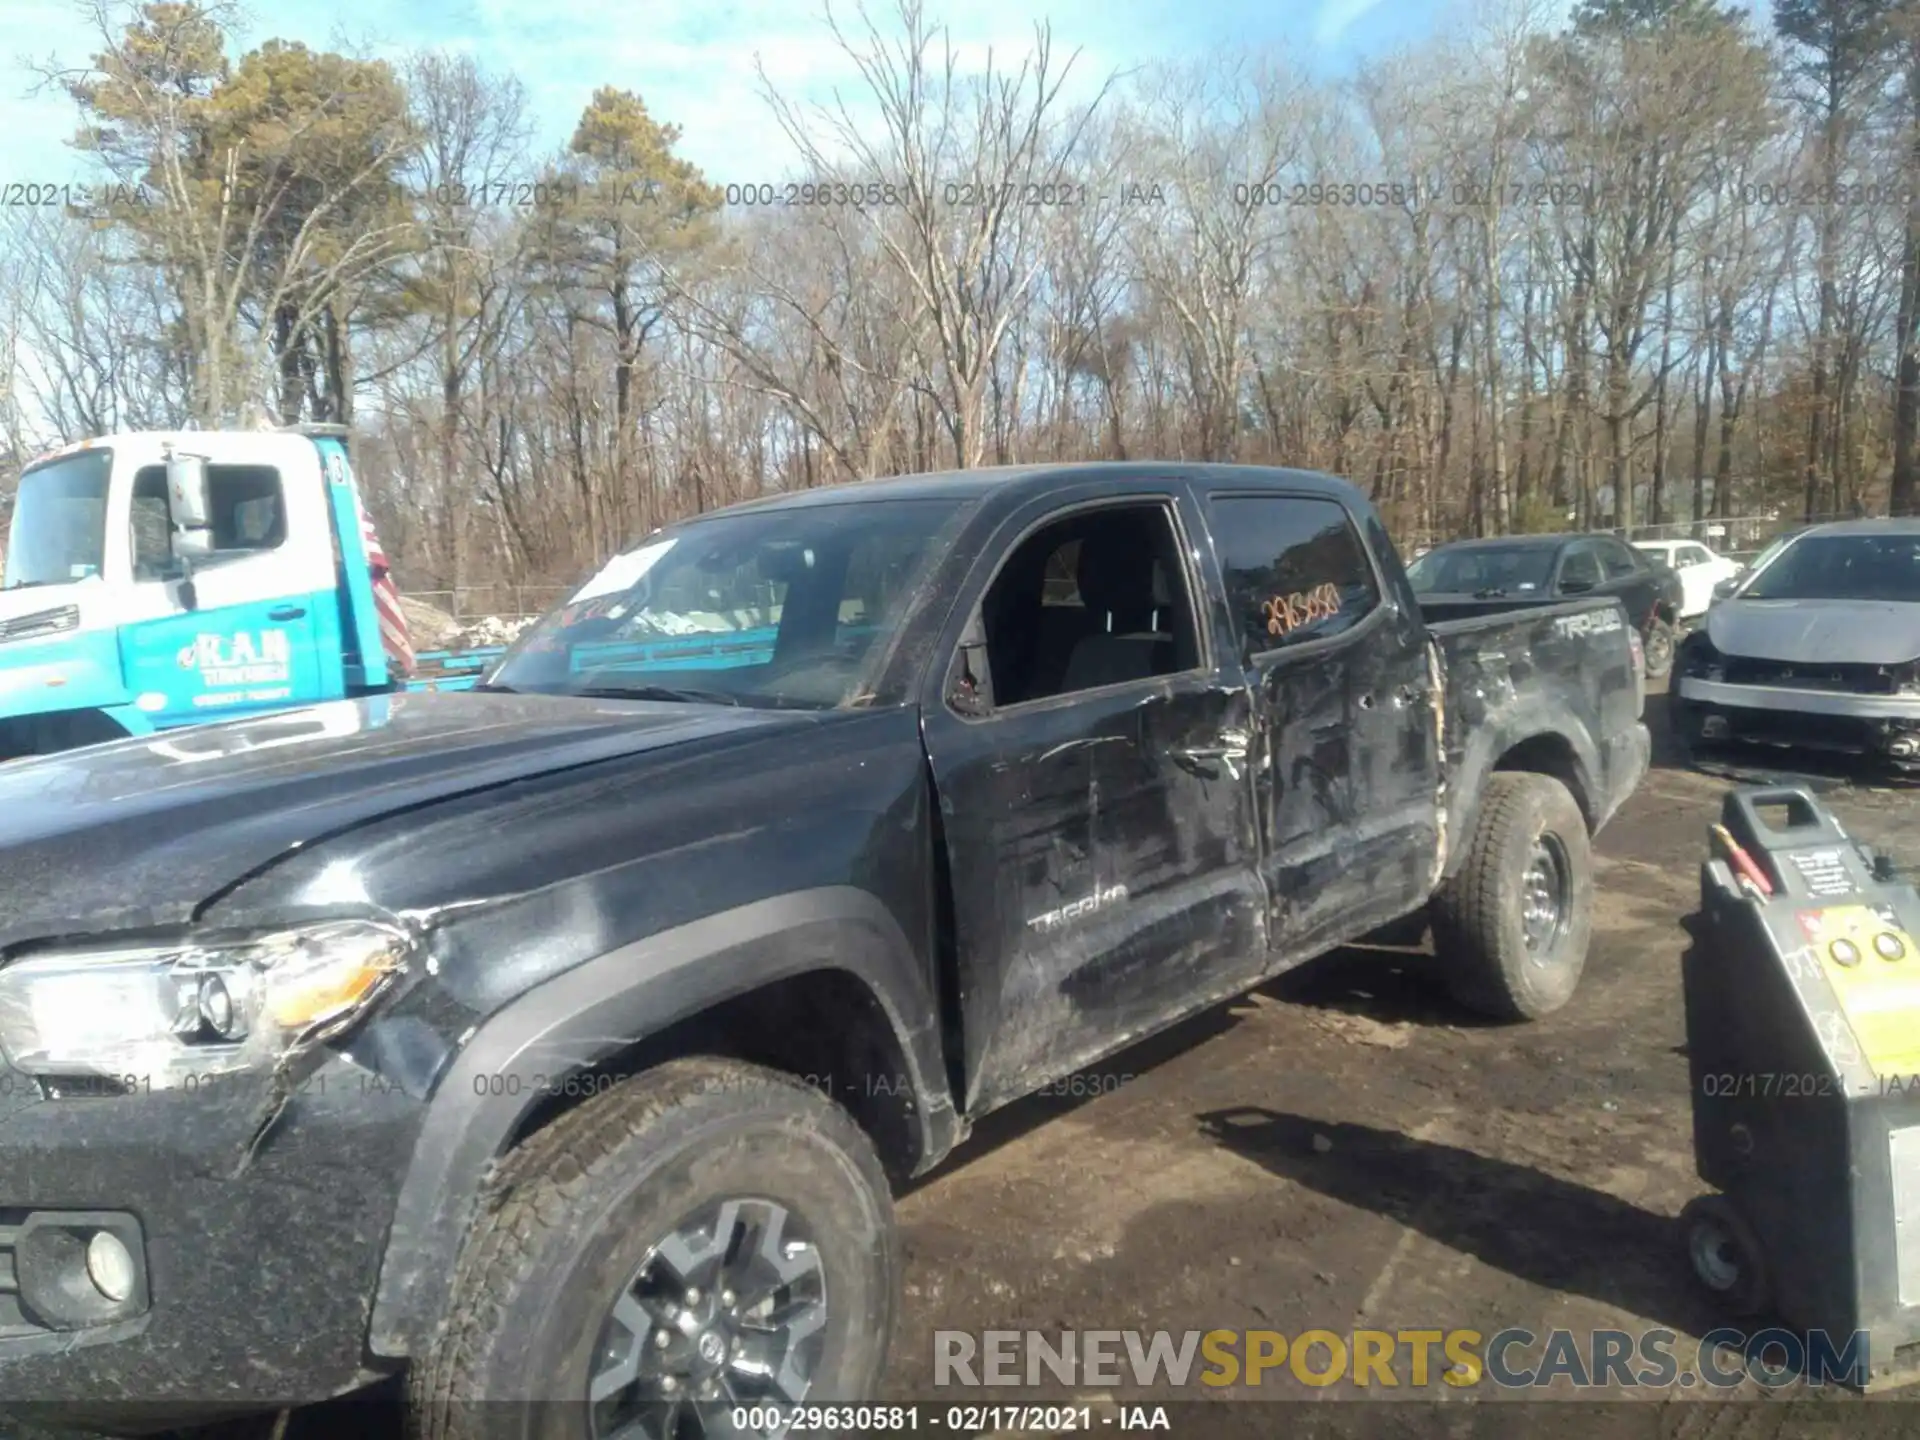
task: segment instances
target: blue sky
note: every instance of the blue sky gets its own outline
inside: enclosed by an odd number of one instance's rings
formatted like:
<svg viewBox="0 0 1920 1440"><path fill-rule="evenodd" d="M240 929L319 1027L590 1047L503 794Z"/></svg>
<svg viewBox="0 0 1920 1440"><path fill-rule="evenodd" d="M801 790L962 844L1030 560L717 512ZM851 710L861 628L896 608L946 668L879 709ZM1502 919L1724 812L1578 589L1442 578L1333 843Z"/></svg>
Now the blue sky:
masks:
<svg viewBox="0 0 1920 1440"><path fill-rule="evenodd" d="M681 151L720 183L778 179L792 163L792 150L760 98L753 68L757 54L782 90L799 99L828 101L836 86L858 90L850 65L834 46L818 0L665 0L628 7L601 0L335 0L316 6L260 6L240 48L273 36L393 58L421 46L464 50L486 69L515 72L528 89L540 151L561 146L596 85L612 84L641 93L656 116L683 127ZM1420 39L1458 0L1042 0L929 0L929 13L948 28L965 62L993 50L1016 58L1029 47L1035 20L1051 20L1056 47L1084 51L1074 71L1089 88L1115 70L1203 53L1220 46L1282 46L1311 68L1337 72L1359 56ZM83 9L69 0L0 0L7 21L0 66L0 181L85 179L84 166L64 144L75 129L72 105L62 97L32 94L32 62L81 63L98 48ZM853 5L833 6L844 25L858 25Z"/></svg>

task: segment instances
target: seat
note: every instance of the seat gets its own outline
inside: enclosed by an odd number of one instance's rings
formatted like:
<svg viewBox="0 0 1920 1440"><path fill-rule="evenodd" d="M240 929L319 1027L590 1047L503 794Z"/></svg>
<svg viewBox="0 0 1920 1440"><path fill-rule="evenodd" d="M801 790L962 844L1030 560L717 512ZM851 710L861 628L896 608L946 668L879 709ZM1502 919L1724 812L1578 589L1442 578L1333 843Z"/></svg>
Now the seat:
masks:
<svg viewBox="0 0 1920 1440"><path fill-rule="evenodd" d="M1140 680L1171 672L1176 666L1172 634L1158 629L1160 621L1170 619L1163 592L1165 583L1151 532L1133 516L1123 516L1090 529L1081 546L1076 580L1090 630L1074 643L1058 688L1063 693Z"/></svg>

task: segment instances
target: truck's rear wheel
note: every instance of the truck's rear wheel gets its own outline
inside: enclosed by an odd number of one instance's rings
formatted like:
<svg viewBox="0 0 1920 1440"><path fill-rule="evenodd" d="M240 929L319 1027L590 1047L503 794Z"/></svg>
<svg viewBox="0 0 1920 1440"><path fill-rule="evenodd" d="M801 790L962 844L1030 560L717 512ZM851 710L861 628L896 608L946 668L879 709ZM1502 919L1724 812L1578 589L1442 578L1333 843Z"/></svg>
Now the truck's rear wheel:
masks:
<svg viewBox="0 0 1920 1440"><path fill-rule="evenodd" d="M1496 772L1489 777L1477 824L1461 866L1436 895L1432 908L1435 947L1457 1000L1473 1009L1500 1019L1533 1019L1559 1009L1574 995L1584 966L1592 928L1591 851L1584 816L1566 787L1550 776L1523 772Z"/></svg>
<svg viewBox="0 0 1920 1440"><path fill-rule="evenodd" d="M871 1395L884 1361L896 1302L898 1261L889 1190L873 1147L849 1115L819 1092L777 1072L716 1059L675 1061L596 1097L539 1132L504 1161L458 1264L448 1314L433 1347L410 1379L413 1433L436 1440L593 1440L616 1434L674 1435L694 1403L720 1407L845 1402Z"/></svg>

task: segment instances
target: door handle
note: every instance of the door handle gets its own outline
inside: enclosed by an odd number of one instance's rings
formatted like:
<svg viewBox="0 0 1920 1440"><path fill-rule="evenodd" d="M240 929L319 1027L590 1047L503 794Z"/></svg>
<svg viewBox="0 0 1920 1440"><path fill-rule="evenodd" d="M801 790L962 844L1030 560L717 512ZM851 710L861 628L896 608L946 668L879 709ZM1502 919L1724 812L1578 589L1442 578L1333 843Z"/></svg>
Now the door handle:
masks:
<svg viewBox="0 0 1920 1440"><path fill-rule="evenodd" d="M268 612L268 619L279 622L292 621L304 617L307 613L304 607L289 605L277 606Z"/></svg>

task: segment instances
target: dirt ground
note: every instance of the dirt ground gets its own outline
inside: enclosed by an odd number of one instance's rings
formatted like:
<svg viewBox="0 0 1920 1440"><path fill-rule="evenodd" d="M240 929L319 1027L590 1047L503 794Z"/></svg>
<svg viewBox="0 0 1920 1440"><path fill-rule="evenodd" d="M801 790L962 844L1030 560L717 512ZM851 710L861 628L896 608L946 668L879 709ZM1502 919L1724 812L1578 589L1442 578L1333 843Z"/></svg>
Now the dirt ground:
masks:
<svg viewBox="0 0 1920 1440"><path fill-rule="evenodd" d="M1599 894L1594 938L1582 990L1563 1012L1531 1025L1490 1026L1460 1012L1407 954L1352 949L1321 959L1257 993L1108 1062L1083 1088L1095 1099L1039 1097L988 1119L951 1163L899 1202L908 1255L906 1306L889 1373L892 1395L904 1399L977 1402L1186 1400L1171 1422L1176 1433L1276 1432L1268 1405L1189 1407L1206 1389L936 1389L934 1330L1003 1330L1420 1329L1673 1329L1681 1361L1723 1320L1695 1293L1678 1246L1674 1216L1702 1187L1694 1174L1679 965L1709 826L1728 782L1676 766L1658 730L1656 767L1597 843ZM1848 786L1828 794L1849 830L1920 872L1920 791ZM1357 1400L1383 1391L1302 1387L1280 1369L1256 1390L1241 1386L1209 1392L1219 1399ZM1751 1435L1761 1407L1688 1406L1706 1433ZM1408 1434L1436 1433L1430 1406L1399 1407ZM1674 1401L1684 1392L1669 1386L1611 1397ZM1920 1405L1899 1407L1920 1434Z"/></svg>

